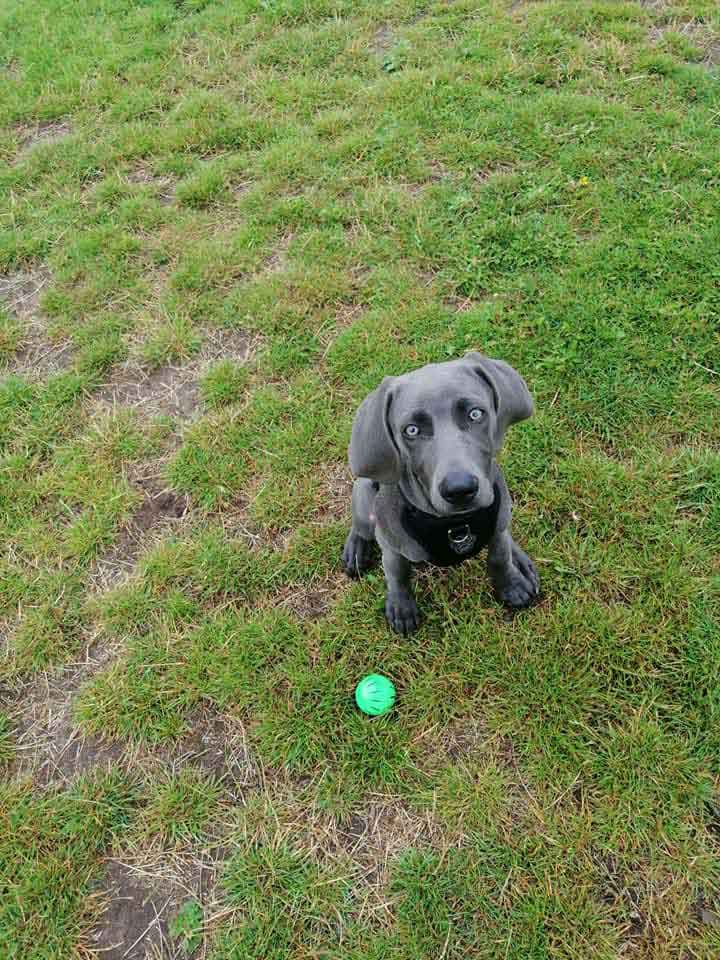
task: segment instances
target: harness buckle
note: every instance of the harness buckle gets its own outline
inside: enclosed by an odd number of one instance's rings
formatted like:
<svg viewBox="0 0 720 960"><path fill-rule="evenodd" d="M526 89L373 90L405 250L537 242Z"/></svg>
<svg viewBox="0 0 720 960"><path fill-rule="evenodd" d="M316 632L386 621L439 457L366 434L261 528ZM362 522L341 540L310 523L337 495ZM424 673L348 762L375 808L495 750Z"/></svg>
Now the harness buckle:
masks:
<svg viewBox="0 0 720 960"><path fill-rule="evenodd" d="M451 549L457 554L462 555L472 550L476 542L477 538L472 532L468 524L448 528L448 538Z"/></svg>

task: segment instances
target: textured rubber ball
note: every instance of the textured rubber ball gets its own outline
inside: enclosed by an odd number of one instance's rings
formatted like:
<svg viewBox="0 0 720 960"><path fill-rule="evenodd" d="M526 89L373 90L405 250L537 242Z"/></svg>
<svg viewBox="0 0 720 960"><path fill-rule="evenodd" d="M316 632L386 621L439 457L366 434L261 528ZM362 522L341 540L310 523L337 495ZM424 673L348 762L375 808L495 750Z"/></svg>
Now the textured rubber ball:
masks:
<svg viewBox="0 0 720 960"><path fill-rule="evenodd" d="M390 710L396 701L396 691L394 685L388 678L378 674L371 674L362 679L358 684L355 691L355 700L360 710L369 715L374 716L382 715Z"/></svg>

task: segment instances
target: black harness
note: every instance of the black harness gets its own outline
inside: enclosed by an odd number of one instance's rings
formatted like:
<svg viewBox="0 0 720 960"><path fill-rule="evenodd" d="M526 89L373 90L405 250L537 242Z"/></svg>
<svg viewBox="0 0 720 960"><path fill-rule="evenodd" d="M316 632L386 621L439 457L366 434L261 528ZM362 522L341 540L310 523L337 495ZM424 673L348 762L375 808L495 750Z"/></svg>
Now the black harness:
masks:
<svg viewBox="0 0 720 960"><path fill-rule="evenodd" d="M424 548L429 557L429 562L438 566L450 566L458 564L480 552L489 543L495 532L500 503L500 490L495 483L493 503L474 512L453 517L438 517L424 512L415 507L404 498L404 504L401 515L402 525L407 534Z"/></svg>

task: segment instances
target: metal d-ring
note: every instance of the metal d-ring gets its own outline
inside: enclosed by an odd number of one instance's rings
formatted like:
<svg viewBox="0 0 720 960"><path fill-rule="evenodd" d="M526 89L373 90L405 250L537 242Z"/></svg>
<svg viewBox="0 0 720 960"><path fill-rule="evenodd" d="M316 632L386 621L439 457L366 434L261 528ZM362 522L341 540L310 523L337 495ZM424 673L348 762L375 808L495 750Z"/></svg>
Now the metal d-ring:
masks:
<svg viewBox="0 0 720 960"><path fill-rule="evenodd" d="M472 532L468 524L449 528L448 533L448 537L451 549L458 554L463 554L471 550L475 543L477 538Z"/></svg>

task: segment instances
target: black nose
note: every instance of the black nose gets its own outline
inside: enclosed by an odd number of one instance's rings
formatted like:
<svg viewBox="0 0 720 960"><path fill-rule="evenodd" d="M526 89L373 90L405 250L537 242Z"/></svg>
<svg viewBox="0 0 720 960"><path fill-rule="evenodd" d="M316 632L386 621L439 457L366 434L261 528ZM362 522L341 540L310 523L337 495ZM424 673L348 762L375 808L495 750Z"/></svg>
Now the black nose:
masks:
<svg viewBox="0 0 720 960"><path fill-rule="evenodd" d="M441 482L439 488L439 492L444 499L451 503L457 504L467 500L478 492L479 484L478 478L469 473L462 471L451 471Z"/></svg>

